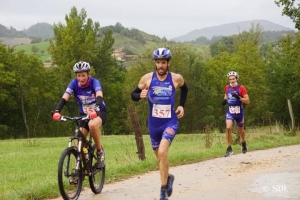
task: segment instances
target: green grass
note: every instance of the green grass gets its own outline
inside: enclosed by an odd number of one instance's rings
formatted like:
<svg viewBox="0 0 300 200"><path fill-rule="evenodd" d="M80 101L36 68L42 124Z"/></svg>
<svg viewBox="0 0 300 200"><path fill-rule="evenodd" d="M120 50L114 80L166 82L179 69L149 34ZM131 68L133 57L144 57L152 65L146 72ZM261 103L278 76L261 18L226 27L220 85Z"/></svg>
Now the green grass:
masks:
<svg viewBox="0 0 300 200"><path fill-rule="evenodd" d="M45 41L45 42L36 43L32 44L20 45L15 47L16 50L24 50L26 54L38 56L43 62L49 61L51 60L51 56L48 52L47 49L49 46L49 41ZM34 54L31 49L33 45L37 47L38 47L39 51L37 54ZM41 51L44 50L44 52L42 55Z"/></svg>
<svg viewBox="0 0 300 200"><path fill-rule="evenodd" d="M136 54L141 54L145 49L144 45L140 42L136 40L129 38L117 33L115 33L114 32L113 37L115 40L115 42L113 46L114 49L125 48L125 47L130 50Z"/></svg>
<svg viewBox="0 0 300 200"><path fill-rule="evenodd" d="M33 200L54 198L60 196L57 183L57 166L60 155L63 150L67 145L68 141L68 137L62 137L58 138L44 138L32 139L4 140L0 141L1 150L0 155L0 200L28 199ZM143 136L145 147L146 157L146 161L140 161L136 152L136 143L133 135L128 136L103 136L102 139L106 154L106 184L128 178L135 175L158 169L156 160L151 148L148 135ZM213 142L211 148L205 148L205 143L206 139L205 134L181 134L177 135L169 151L169 158L171 166L181 165L198 162L217 157L223 157L226 147L225 134L215 133L211 133L210 136ZM250 151L261 149L266 149L286 145L300 144L300 134L298 133L294 136L290 136L284 133L262 133L255 129L251 131L247 129L247 140ZM236 154L240 152L240 145L233 145L233 149ZM85 186L88 186L88 181L84 181Z"/></svg>

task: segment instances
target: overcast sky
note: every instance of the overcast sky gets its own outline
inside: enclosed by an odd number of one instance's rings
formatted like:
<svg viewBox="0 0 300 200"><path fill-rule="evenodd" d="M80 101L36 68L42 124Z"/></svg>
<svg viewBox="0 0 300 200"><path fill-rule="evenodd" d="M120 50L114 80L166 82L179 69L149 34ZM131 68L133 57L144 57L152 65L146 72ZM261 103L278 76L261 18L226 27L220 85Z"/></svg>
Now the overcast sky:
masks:
<svg viewBox="0 0 300 200"><path fill-rule="evenodd" d="M37 23L46 22L51 24L60 22L64 23L65 14L69 14L72 6L76 7L79 12L83 7L87 13L87 17L99 22L101 27L110 25L114 25L118 22L127 28L135 28L145 32L169 39L184 35L194 30L214 26L242 21L255 20L267 20L290 28L294 28L293 22L287 17L281 15L282 7L278 7L273 0L46 0L0 0L0 24L8 27L12 26L18 30L26 29Z"/></svg>

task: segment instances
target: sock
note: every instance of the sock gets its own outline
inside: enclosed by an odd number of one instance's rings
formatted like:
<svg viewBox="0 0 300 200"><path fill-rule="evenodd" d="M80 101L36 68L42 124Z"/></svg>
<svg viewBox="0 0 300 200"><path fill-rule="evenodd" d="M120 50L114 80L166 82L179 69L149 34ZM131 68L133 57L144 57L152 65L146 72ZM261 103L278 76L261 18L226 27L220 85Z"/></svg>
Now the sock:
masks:
<svg viewBox="0 0 300 200"><path fill-rule="evenodd" d="M163 185L162 184L161 189L167 189L167 185Z"/></svg>
<svg viewBox="0 0 300 200"><path fill-rule="evenodd" d="M246 147L246 141L244 141L243 143L242 141L242 146L245 147Z"/></svg>

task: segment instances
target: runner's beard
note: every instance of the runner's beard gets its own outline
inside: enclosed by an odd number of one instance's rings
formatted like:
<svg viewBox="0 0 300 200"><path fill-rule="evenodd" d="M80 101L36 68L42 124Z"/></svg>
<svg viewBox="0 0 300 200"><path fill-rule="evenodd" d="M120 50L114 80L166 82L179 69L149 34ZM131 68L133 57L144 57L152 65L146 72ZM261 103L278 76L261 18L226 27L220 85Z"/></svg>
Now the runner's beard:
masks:
<svg viewBox="0 0 300 200"><path fill-rule="evenodd" d="M168 70L168 66L166 69L161 72L160 73L159 69L156 68L157 73L159 76L163 76L167 74Z"/></svg>

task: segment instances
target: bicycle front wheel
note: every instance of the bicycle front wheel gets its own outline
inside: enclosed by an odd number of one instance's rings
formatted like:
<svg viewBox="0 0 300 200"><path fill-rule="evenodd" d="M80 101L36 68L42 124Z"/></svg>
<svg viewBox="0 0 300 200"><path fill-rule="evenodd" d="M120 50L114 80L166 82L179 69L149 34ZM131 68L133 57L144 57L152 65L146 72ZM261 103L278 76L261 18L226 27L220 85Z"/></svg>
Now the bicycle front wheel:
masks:
<svg viewBox="0 0 300 200"><path fill-rule="evenodd" d="M105 166L99 169L96 168L97 164L97 151L95 146L94 144L93 149L92 156L90 161L91 167L91 174L89 177L89 181L91 189L93 193L97 194L101 193L101 192L103 188L105 177Z"/></svg>
<svg viewBox="0 0 300 200"><path fill-rule="evenodd" d="M77 155L78 153L74 147L68 147L62 152L58 165L58 183L60 192L63 199L68 200L77 200L81 192L83 179L81 163L79 166L79 170L76 170L76 163Z"/></svg>

